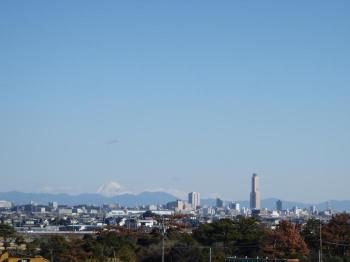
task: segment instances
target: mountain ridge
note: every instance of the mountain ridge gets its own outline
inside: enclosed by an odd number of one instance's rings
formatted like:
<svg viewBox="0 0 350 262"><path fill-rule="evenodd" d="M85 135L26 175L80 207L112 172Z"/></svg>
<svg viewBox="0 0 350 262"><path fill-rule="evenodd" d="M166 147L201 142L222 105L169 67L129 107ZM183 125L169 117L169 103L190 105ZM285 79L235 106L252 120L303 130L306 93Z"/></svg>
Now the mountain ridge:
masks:
<svg viewBox="0 0 350 262"><path fill-rule="evenodd" d="M46 204L49 202L57 202L63 205L70 205L87 204L96 205L117 203L123 206L131 206L154 204L164 204L164 203L176 200L177 198L170 194L165 192L150 192L146 191L139 194L135 194L127 193L117 195L109 197L96 193L86 193L75 195L71 195L64 193L55 194L45 193L26 193L15 191L8 192L0 192L0 200L4 200L12 202L16 204L28 204L32 201L39 204Z"/></svg>

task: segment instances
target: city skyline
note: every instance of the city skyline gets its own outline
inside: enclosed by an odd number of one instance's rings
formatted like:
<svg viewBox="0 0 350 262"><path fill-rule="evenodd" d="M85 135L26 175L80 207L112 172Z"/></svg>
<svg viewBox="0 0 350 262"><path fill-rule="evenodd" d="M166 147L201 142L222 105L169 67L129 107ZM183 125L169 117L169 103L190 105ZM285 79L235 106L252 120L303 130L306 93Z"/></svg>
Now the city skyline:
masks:
<svg viewBox="0 0 350 262"><path fill-rule="evenodd" d="M173 261L221 262L256 261L320 261L348 261L350 257L350 31L350 0L327 1L311 0L280 1L276 0L254 1L211 0L137 1L36 0L32 1L1 0L0 8L0 261Z"/></svg>
<svg viewBox="0 0 350 262"><path fill-rule="evenodd" d="M0 4L0 120L0 192L8 191L68 193L111 192L116 189L121 192L164 191L179 194L197 191L203 195L225 199L249 199L250 175L255 172L262 177L261 198L275 197L297 201L316 202L332 199L349 199L350 169L349 157L350 153L350 80L348 72L350 65L349 1L321 2L315 0L286 2L273 1L253 2L225 0L219 3L213 1L139 2L135 1L119 2L107 0L102 3L65 0L53 3L41 0L22 2L3 0Z"/></svg>
<svg viewBox="0 0 350 262"><path fill-rule="evenodd" d="M247 206L251 209L260 209L265 207L261 205L261 202L268 201L268 205L272 205L269 202L274 201L277 210L282 209L283 201L287 201L289 204L294 202L297 207L298 204L305 205L311 205L323 203L327 203L327 207L333 201L337 202L350 201L349 199L328 199L318 200L314 202L309 202L304 200L284 199L283 200L277 196L271 196L263 198L260 197L260 181L259 176L255 173L253 173L250 184L251 190L248 198L238 198L234 196L229 196L231 197L221 199L218 194L206 195L202 196L200 192L183 192L173 189L168 190L164 189L148 190L143 190L136 192L127 191L126 188L121 185L116 181L112 181L101 186L100 186L96 192L77 192L73 193L61 192L52 192L52 190L45 192L31 192L7 191L12 196L9 198L18 198L12 193L42 194L46 195L51 193L51 197L57 195L68 195L77 197L86 195L86 194L90 196L94 194L103 196L106 199L112 199L115 197L130 195L139 196L145 193L165 193L176 198L177 199L189 203L194 210L201 205L201 200L207 201L211 200L215 202L222 201L233 203L248 202ZM9 200L5 197L2 197L4 201ZM0 192L0 194L6 194L6 192Z"/></svg>

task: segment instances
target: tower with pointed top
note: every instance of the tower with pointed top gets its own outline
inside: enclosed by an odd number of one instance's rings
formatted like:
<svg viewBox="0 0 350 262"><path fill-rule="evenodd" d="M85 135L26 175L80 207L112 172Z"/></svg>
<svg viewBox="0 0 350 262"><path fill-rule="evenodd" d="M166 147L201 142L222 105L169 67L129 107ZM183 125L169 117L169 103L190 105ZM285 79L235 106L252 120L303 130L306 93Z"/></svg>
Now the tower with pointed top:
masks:
<svg viewBox="0 0 350 262"><path fill-rule="evenodd" d="M252 187L250 195L250 208L253 209L260 209L260 197L259 182L259 178L257 174L253 174L252 179Z"/></svg>

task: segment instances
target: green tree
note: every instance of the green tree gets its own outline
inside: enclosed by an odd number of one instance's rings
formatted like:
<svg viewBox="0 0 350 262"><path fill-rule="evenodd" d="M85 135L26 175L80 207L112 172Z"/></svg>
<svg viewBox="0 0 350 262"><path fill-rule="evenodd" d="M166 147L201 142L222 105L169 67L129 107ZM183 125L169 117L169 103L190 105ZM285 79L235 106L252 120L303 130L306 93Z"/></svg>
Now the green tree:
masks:
<svg viewBox="0 0 350 262"><path fill-rule="evenodd" d="M26 242L26 251L31 255L39 255L40 253L40 247L43 240L42 238L35 238L35 239L27 241Z"/></svg>
<svg viewBox="0 0 350 262"><path fill-rule="evenodd" d="M0 226L0 238L2 238L4 243L4 245L5 251L9 246L10 242L16 237L16 233L15 229L11 226L6 224L1 223Z"/></svg>
<svg viewBox="0 0 350 262"><path fill-rule="evenodd" d="M108 258L119 258L126 262L129 261L133 261L135 257L136 241L135 237L129 233L123 234L112 231L107 232L103 232L97 237L98 249L102 256Z"/></svg>
<svg viewBox="0 0 350 262"><path fill-rule="evenodd" d="M51 260L53 257L55 262L59 262L72 261L70 253L71 248L70 244L65 237L56 235L55 236L51 236L43 240L40 245L41 253L42 256L50 260Z"/></svg>
<svg viewBox="0 0 350 262"><path fill-rule="evenodd" d="M313 260L317 259L320 245L320 221L315 219L309 219L306 224L303 228L301 232L301 235L308 247L310 251L309 258Z"/></svg>
<svg viewBox="0 0 350 262"><path fill-rule="evenodd" d="M188 245L179 241L174 244L171 249L168 255L168 260L176 262L176 261L191 262L199 262L204 261L203 249L202 249L197 245Z"/></svg>
<svg viewBox="0 0 350 262"><path fill-rule="evenodd" d="M324 250L327 256L337 256L341 257L350 256L350 215L345 213L341 213L343 214L338 214L332 217L328 224L323 227L323 238Z"/></svg>
<svg viewBox="0 0 350 262"><path fill-rule="evenodd" d="M223 220L216 221L210 224L203 224L196 230L195 230L193 235L195 239L203 245L207 245L220 244L226 250L230 243L234 242L237 238L238 233L237 228L235 224L232 220L228 219L221 219Z"/></svg>
<svg viewBox="0 0 350 262"><path fill-rule="evenodd" d="M208 246L212 246L216 249L222 248L226 254L241 256L248 256L253 257L262 254L262 248L264 237L264 231L259 221L254 218L239 217L236 221L225 219L209 224L203 224L193 234L194 238L203 245Z"/></svg>
<svg viewBox="0 0 350 262"><path fill-rule="evenodd" d="M263 229L261 225L257 219L252 217L250 218L240 217L236 223L237 234L235 243L232 249L232 253L238 256L242 256L255 257L262 254L262 248L264 236L265 231Z"/></svg>
<svg viewBox="0 0 350 262"><path fill-rule="evenodd" d="M151 245L158 244L161 242L162 238L161 234L155 230L154 229L151 233L147 234L139 234L137 237L137 245L141 246L142 247L147 247Z"/></svg>

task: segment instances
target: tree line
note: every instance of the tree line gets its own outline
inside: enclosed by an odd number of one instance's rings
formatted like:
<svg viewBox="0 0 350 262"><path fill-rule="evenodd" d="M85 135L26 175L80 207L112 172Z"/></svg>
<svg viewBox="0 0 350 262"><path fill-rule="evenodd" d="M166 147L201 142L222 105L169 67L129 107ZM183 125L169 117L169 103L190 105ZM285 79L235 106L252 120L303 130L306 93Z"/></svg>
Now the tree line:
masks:
<svg viewBox="0 0 350 262"><path fill-rule="evenodd" d="M301 261L317 261L321 250L323 257L323 261L332 262L350 262L350 214L336 214L328 223L323 223L318 220L311 219L304 225L296 225L284 220L273 230L265 226L256 218L238 217L234 220L224 219L211 223L199 225L196 229L190 232L176 228L169 228L164 236L165 262L187 261L196 262L209 261L210 254L213 262L224 261L227 256L247 257L297 258ZM27 251L33 255L40 255L54 262L81 261L91 262L108 261L133 261L142 262L161 261L163 237L161 230L154 230L149 233L145 233L141 231L132 231L117 227L112 227L102 230L95 235L86 235L82 237L53 235L47 237L35 238L30 241L26 240ZM0 224L0 236L6 247L11 240L24 242L23 238L19 237L10 226Z"/></svg>

